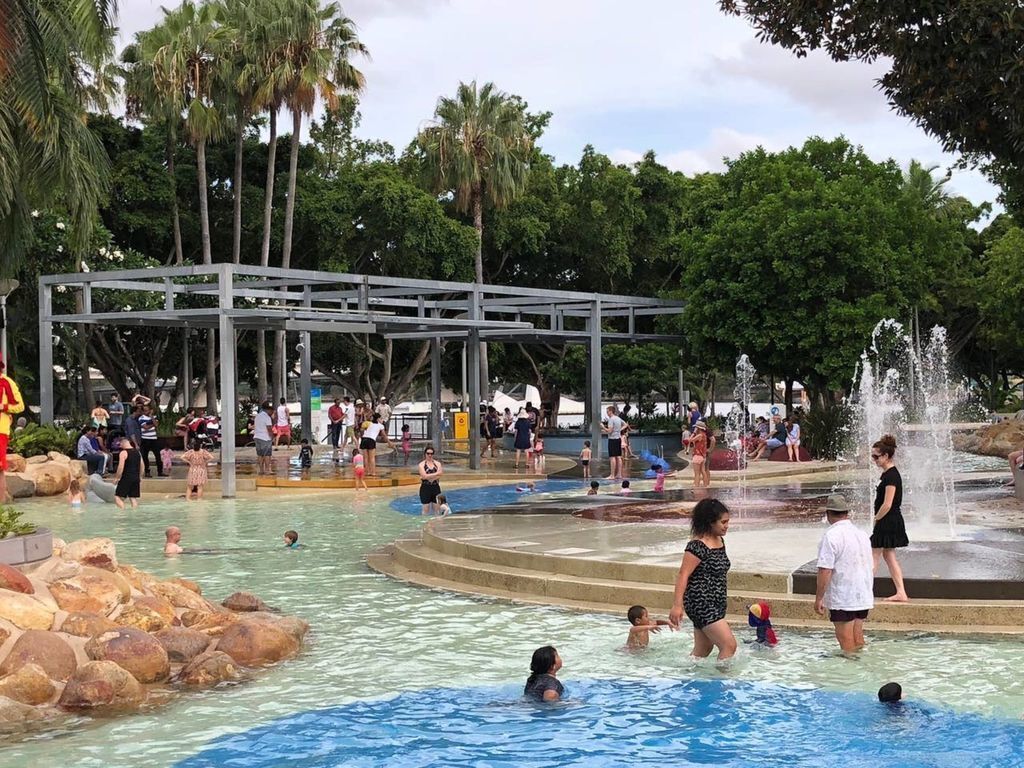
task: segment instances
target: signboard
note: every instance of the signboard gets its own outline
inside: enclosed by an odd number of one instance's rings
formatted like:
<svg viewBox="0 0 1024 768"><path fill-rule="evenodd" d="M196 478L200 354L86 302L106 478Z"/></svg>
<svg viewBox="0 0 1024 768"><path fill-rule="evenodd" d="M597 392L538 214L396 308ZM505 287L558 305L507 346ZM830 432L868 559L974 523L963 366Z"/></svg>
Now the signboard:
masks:
<svg viewBox="0 0 1024 768"><path fill-rule="evenodd" d="M310 388L310 408L311 412L315 412L321 410L322 406L322 392L321 388Z"/></svg>
<svg viewBox="0 0 1024 768"><path fill-rule="evenodd" d="M469 414L465 412L459 412L454 414L454 440L468 440L469 436Z"/></svg>

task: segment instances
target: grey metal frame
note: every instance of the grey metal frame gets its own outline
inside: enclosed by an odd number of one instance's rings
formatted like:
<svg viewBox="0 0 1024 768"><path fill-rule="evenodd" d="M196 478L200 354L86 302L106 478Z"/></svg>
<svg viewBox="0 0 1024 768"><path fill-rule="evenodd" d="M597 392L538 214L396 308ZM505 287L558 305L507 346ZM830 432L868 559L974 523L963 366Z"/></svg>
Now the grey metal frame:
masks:
<svg viewBox="0 0 1024 768"><path fill-rule="evenodd" d="M253 329L295 331L301 335L302 436L311 437L310 403L311 333L367 333L393 339L430 340L431 398L434 415L429 433L436 448L440 449L439 411L441 386L441 339L462 339L466 345L470 371L479 371L479 341L576 343L588 345L587 408L594 457L601 455L601 347L609 343L679 342L679 336L635 332L635 317L679 313L684 302L673 300L446 281L423 280L227 264L49 275L39 278L39 317L41 420L53 421L53 325L74 323L215 329L219 333L221 401L237 402L236 330ZM93 290L142 291L163 294L163 308L99 313L92 312ZM478 375L469 375L470 468L480 468L480 384ZM222 496L235 496L235 444L231 439L221 441ZM54 314L52 290L62 285L82 292L82 313ZM235 435L235 409L221 408L222 435ZM209 296L209 307L176 307L178 296ZM625 318L626 331L602 331L602 321ZM538 327L524 317L547 318L548 327Z"/></svg>

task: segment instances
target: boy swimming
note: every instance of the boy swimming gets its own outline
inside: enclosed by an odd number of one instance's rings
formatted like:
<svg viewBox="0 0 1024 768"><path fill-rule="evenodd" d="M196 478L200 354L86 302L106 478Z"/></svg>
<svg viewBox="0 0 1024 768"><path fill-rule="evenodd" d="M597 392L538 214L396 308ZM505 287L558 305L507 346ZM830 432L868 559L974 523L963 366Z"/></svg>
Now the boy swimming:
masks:
<svg viewBox="0 0 1024 768"><path fill-rule="evenodd" d="M662 626L671 626L667 620L655 620L650 618L648 611L644 606L634 605L627 611L627 617L631 625L627 640L627 648L646 648L649 643L649 635L651 631L658 632Z"/></svg>
<svg viewBox="0 0 1024 768"><path fill-rule="evenodd" d="M298 542L299 534L294 530L289 530L284 533L284 541L286 545L286 548L295 549L299 548L300 546Z"/></svg>
<svg viewBox="0 0 1024 768"><path fill-rule="evenodd" d="M170 526L165 531L165 540L164 555L175 555L180 554L184 551L179 543L181 539L181 532L179 528L174 526Z"/></svg>

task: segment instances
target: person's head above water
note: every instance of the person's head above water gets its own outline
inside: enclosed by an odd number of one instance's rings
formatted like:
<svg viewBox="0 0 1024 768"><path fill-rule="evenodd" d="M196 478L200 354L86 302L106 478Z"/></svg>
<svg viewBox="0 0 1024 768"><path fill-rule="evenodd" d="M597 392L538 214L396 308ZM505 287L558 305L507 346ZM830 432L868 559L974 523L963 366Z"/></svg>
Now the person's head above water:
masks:
<svg viewBox="0 0 1024 768"><path fill-rule="evenodd" d="M590 488L594 490L596 490L599 488L600 484L598 481L594 480L590 482Z"/></svg>
<svg viewBox="0 0 1024 768"><path fill-rule="evenodd" d="M728 529L729 515L729 510L723 502L714 498L706 498L700 500L695 506L692 512L691 523L691 534L694 539L709 535L724 536Z"/></svg>
<svg viewBox="0 0 1024 768"><path fill-rule="evenodd" d="M166 527L165 534L166 542L177 544L181 539L181 532L179 528L175 526Z"/></svg>
<svg viewBox="0 0 1024 768"><path fill-rule="evenodd" d="M284 540L287 546L294 546L298 542L299 534L293 530L289 530L284 533Z"/></svg>
<svg viewBox="0 0 1024 768"><path fill-rule="evenodd" d="M627 617L631 625L635 626L644 623L646 618L648 615L648 611L643 605L635 605L630 607L627 613Z"/></svg>
<svg viewBox="0 0 1024 768"><path fill-rule="evenodd" d="M895 682L889 682L881 687L878 692L878 698L880 702L887 703L897 702L902 700L902 689L901 685Z"/></svg>
<svg viewBox="0 0 1024 768"><path fill-rule="evenodd" d="M629 489L630 487L630 481L628 480L623 480L621 486L624 489Z"/></svg>
<svg viewBox="0 0 1024 768"><path fill-rule="evenodd" d="M545 674L554 674L562 667L562 662L555 647L548 645L539 648L535 650L532 656L530 667L531 673L530 678Z"/></svg>

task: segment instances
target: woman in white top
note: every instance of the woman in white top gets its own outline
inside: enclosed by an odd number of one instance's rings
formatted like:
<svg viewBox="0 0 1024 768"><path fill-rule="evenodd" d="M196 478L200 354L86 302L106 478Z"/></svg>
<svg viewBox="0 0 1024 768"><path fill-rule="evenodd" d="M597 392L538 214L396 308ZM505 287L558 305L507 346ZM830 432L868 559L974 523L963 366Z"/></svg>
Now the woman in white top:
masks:
<svg viewBox="0 0 1024 768"><path fill-rule="evenodd" d="M785 443L787 447L789 461L795 461L799 463L801 461L800 456L801 431L799 422L796 416L793 416L788 419L790 425Z"/></svg>
<svg viewBox="0 0 1024 768"><path fill-rule="evenodd" d="M378 439L382 439L386 444L391 445L383 425L380 423L379 414L375 413L371 417L370 423L364 431L361 439L359 448L364 453L366 462L366 473L370 476L376 476L376 472L375 453Z"/></svg>

